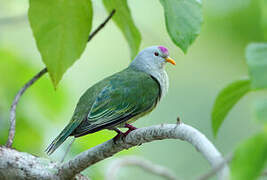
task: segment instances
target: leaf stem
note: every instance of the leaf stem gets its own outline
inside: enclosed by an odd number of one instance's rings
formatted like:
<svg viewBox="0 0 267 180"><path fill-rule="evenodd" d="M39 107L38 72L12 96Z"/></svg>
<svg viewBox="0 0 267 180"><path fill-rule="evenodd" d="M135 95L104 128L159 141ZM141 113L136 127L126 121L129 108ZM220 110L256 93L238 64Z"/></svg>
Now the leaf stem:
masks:
<svg viewBox="0 0 267 180"><path fill-rule="evenodd" d="M104 22L99 25L97 29L94 30L91 34L88 39L88 43L103 27L104 29L104 27L108 21L112 18L116 11L114 8L109 15L105 20Z"/></svg>

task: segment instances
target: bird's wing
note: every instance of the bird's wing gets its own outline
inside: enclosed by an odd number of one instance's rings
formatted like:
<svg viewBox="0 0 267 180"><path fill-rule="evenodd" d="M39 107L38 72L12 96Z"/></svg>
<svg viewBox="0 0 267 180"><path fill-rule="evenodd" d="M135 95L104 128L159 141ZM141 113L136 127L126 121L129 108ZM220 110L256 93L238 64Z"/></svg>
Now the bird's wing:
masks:
<svg viewBox="0 0 267 180"><path fill-rule="evenodd" d="M148 111L155 106L160 97L160 87L157 81L150 76L144 73L140 73L129 75L111 80L109 84L104 87L100 92L96 98L88 114L86 122L80 125L75 131L73 135L77 137L109 127L115 126L130 119L135 116Z"/></svg>
<svg viewBox="0 0 267 180"><path fill-rule="evenodd" d="M103 80L93 86L86 91L80 99L75 110L73 117L69 123L49 146L46 150L48 154L52 154L67 138L67 137L72 135L77 137L103 129L126 121L132 117L138 115L147 111L154 107L161 95L160 86L157 81L147 74L127 68L126 69Z"/></svg>

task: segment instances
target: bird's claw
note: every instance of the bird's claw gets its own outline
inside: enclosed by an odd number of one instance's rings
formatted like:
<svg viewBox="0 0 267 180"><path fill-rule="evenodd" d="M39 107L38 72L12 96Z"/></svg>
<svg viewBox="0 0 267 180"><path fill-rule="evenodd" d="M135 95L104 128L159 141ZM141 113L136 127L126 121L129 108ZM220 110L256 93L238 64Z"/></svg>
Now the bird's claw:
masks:
<svg viewBox="0 0 267 180"><path fill-rule="evenodd" d="M120 129L116 129L114 130L118 133L113 139L114 144L117 144L117 142L120 138L124 139L130 132L137 129L137 128L131 125L126 123L124 127L128 128L128 130L124 133L119 130Z"/></svg>
<svg viewBox="0 0 267 180"><path fill-rule="evenodd" d="M129 130L132 131L137 129L137 128L131 125L126 123L124 126L129 129L128 132Z"/></svg>
<svg viewBox="0 0 267 180"><path fill-rule="evenodd" d="M115 144L117 144L117 142L123 135L124 137L124 133L120 132L113 138L114 145Z"/></svg>

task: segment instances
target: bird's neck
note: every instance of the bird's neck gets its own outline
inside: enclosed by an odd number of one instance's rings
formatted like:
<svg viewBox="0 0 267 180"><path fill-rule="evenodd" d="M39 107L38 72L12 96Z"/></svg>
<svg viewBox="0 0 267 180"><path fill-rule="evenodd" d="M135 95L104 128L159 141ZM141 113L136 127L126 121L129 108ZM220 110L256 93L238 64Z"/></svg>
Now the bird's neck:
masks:
<svg viewBox="0 0 267 180"><path fill-rule="evenodd" d="M162 93L162 97L165 96L168 90L169 85L169 81L168 76L164 68L157 69L153 69L152 67L148 65L136 66L133 64L132 63L129 67L129 68L133 68L146 73L152 76L159 82Z"/></svg>
<svg viewBox="0 0 267 180"><path fill-rule="evenodd" d="M159 71L153 71L149 73L152 76L158 81L161 87L162 95L163 98L166 94L168 90L169 86L169 81L168 76L165 70L163 69Z"/></svg>

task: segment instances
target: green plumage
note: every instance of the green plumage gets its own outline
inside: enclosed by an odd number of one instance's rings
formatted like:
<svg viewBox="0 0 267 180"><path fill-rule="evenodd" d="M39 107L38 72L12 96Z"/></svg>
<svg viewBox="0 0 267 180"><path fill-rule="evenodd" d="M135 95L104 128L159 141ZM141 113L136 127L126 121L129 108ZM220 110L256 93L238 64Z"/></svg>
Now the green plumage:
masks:
<svg viewBox="0 0 267 180"><path fill-rule="evenodd" d="M127 122L131 122L153 110L161 96L161 91L160 86L156 79L146 73L140 71L130 66L124 70L104 79L91 87L83 94L78 103L73 116L69 123L59 135L50 145L47 149L48 154L52 153L70 136L78 137L104 129L112 129L115 127L121 127Z"/></svg>

